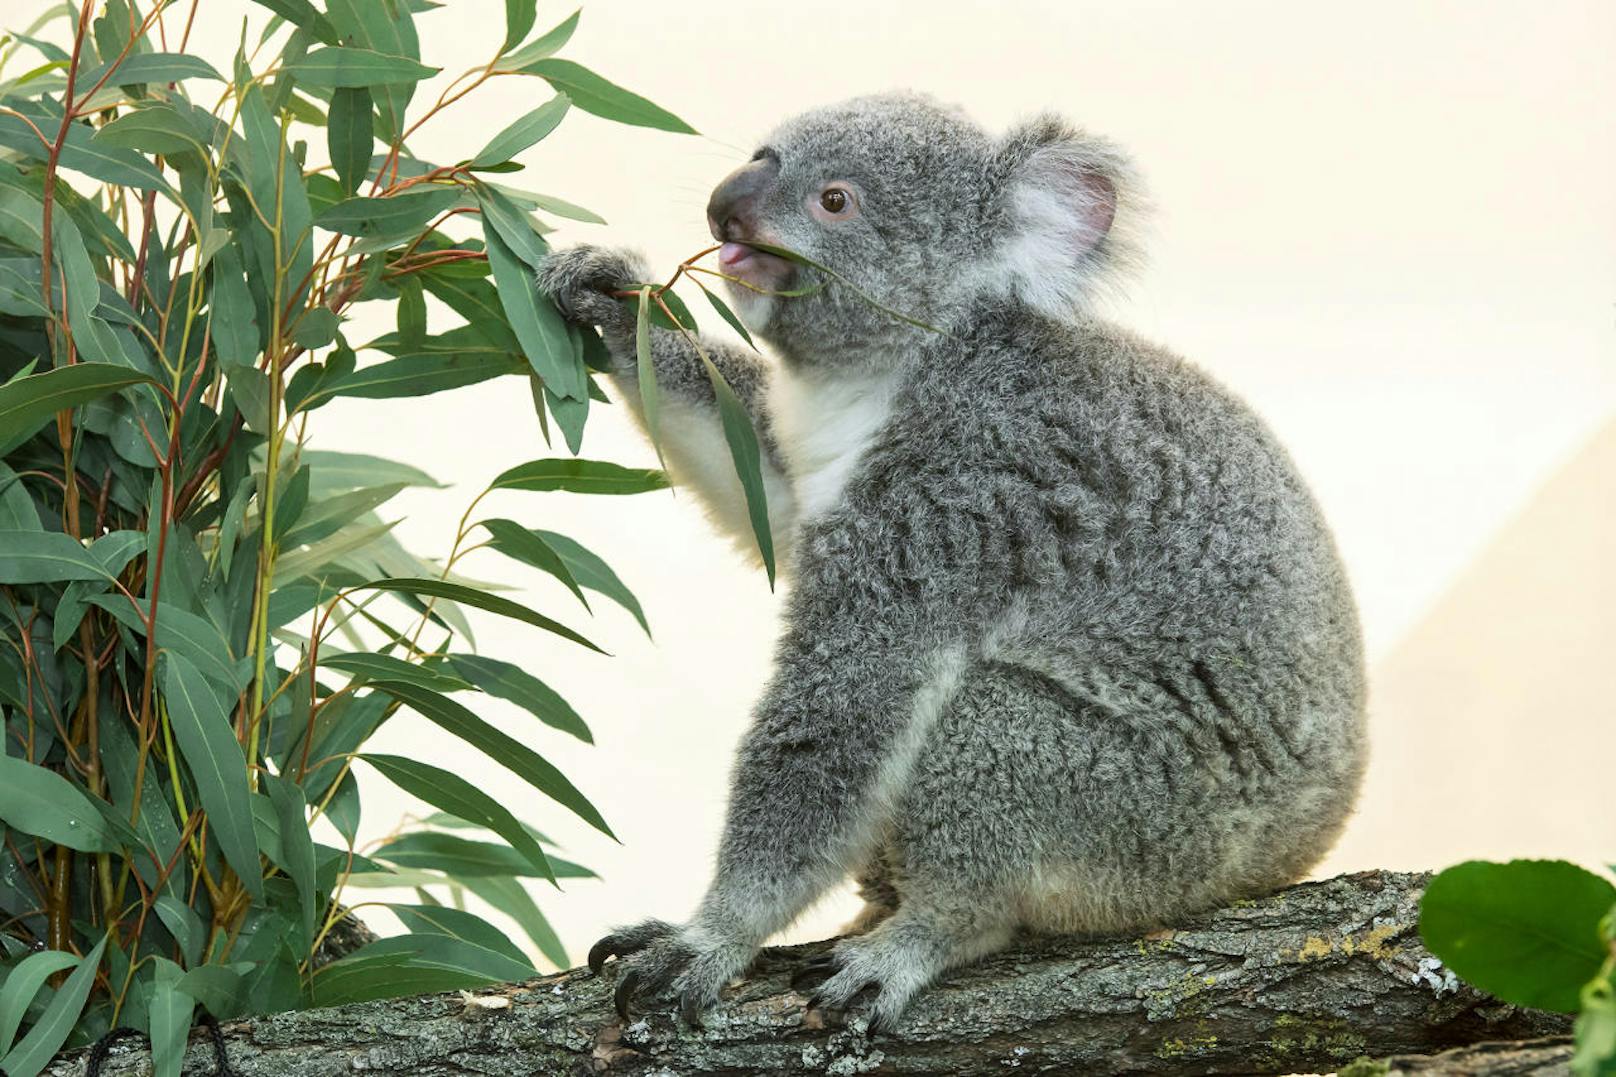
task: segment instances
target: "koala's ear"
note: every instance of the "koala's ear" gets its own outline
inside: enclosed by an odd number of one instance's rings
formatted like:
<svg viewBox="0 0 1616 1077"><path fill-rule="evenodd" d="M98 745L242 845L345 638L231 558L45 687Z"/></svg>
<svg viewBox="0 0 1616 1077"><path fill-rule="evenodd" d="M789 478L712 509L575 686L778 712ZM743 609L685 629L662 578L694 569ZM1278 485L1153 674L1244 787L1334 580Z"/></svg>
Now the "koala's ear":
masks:
<svg viewBox="0 0 1616 1077"><path fill-rule="evenodd" d="M1004 137L990 160L988 177L989 272L1002 288L1053 314L1069 313L1082 304L1107 272L1132 262L1131 226L1140 201L1131 163L1114 145L1046 114L1017 127Z"/></svg>

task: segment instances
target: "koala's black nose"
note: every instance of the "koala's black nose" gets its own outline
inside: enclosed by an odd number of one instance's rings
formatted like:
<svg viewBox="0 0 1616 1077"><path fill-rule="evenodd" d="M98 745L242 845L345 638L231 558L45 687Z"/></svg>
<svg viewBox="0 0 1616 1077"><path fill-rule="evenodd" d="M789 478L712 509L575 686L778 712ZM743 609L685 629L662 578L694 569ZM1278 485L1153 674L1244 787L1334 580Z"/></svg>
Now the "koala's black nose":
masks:
<svg viewBox="0 0 1616 1077"><path fill-rule="evenodd" d="M780 170L779 158L771 152L765 152L724 179L714 190L707 208L708 223L713 237L721 241L743 241L754 236L757 232L759 208L763 195L770 189Z"/></svg>

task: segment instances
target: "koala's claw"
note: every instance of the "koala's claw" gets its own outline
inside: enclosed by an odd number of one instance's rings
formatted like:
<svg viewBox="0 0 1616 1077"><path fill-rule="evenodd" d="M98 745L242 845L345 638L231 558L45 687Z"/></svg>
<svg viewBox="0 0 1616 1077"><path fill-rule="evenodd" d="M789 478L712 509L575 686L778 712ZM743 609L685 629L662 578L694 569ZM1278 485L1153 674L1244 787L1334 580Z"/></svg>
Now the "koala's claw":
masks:
<svg viewBox="0 0 1616 1077"><path fill-rule="evenodd" d="M841 966L839 960L832 954L825 954L807 961L791 978L790 987L795 991L807 987L816 987L823 983L838 971Z"/></svg>
<svg viewBox="0 0 1616 1077"><path fill-rule="evenodd" d="M657 920L648 920L634 926L620 929L598 940L589 950L586 961L590 971L598 976L609 957L623 958L643 950L658 940L674 935L677 931L676 926Z"/></svg>
<svg viewBox="0 0 1616 1077"><path fill-rule="evenodd" d="M552 252L538 269L538 285L541 291L549 295L564 318L577 324L607 326L628 325L635 315L611 293L626 289L649 278L649 270L642 258L631 252L585 245Z"/></svg>
<svg viewBox="0 0 1616 1077"><path fill-rule="evenodd" d="M626 1021L631 1019L630 1004L639 984L640 978L639 974L629 969L621 976L614 994L614 1005L620 1017Z"/></svg>
<svg viewBox="0 0 1616 1077"><path fill-rule="evenodd" d="M633 927L622 929L598 941L589 952L588 963L597 974L609 958L616 957L622 967L613 997L614 1008L625 1021L630 1019L636 1005L675 995L680 1015L691 1025L699 1028L702 1012L718 1000L720 989L733 976L741 972L755 952L755 947L715 940L707 933L695 933L654 919Z"/></svg>

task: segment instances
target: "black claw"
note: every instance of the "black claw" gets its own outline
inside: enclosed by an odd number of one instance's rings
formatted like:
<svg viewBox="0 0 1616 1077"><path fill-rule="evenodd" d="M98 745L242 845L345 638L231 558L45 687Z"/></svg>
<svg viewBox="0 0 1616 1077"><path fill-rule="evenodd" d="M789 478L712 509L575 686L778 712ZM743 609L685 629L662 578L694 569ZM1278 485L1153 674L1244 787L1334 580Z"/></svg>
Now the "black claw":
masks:
<svg viewBox="0 0 1616 1077"><path fill-rule="evenodd" d="M879 1015L873 1014L868 1019L866 1030L866 1036L872 1037L889 1031L889 1026L887 1021Z"/></svg>
<svg viewBox="0 0 1616 1077"><path fill-rule="evenodd" d="M824 997L822 993L816 992L807 1000L806 1007L809 1010L821 1008Z"/></svg>
<svg viewBox="0 0 1616 1077"><path fill-rule="evenodd" d="M632 969L623 974L614 994L614 1005L621 1018L628 1021L631 1016L629 1007L640 980L640 975Z"/></svg>
<svg viewBox="0 0 1616 1077"><path fill-rule="evenodd" d="M616 935L609 935L596 942L589 951L587 957L587 964L592 973L598 975L607 959L618 955Z"/></svg>

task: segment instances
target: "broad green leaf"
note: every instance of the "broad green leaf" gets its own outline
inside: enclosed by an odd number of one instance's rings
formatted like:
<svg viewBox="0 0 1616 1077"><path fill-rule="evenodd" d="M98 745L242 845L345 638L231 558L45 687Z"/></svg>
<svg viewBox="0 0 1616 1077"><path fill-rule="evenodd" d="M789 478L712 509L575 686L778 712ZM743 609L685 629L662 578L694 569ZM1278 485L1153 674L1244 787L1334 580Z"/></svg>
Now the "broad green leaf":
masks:
<svg viewBox="0 0 1616 1077"><path fill-rule="evenodd" d="M558 395L545 386L542 390L546 404L557 425L562 431L568 450L576 456L581 450L582 437L589 407L589 393L578 400ZM586 383L592 391L592 383Z"/></svg>
<svg viewBox="0 0 1616 1077"><path fill-rule="evenodd" d="M556 58L546 58L523 64L520 73L536 75L546 80L557 90L568 94L576 106L604 118L627 124L650 127L677 133L698 133L681 119L644 98L612 83L589 69L572 61Z"/></svg>
<svg viewBox="0 0 1616 1077"><path fill-rule="evenodd" d="M193 78L200 78L222 82L226 80L212 65L200 57L185 53L151 52L131 52L120 60L115 67L104 63L78 75L77 88L81 93L104 81L109 85L130 85L177 82Z"/></svg>
<svg viewBox="0 0 1616 1077"><path fill-rule="evenodd" d="M161 921L174 937L187 964L194 964L200 960L207 935L207 927L197 912L172 894L164 894L154 902L154 910Z"/></svg>
<svg viewBox="0 0 1616 1077"><path fill-rule="evenodd" d="M257 3L297 26L310 30L321 40L334 44L338 39L337 32L323 14L316 10L308 0L253 0Z"/></svg>
<svg viewBox="0 0 1616 1077"><path fill-rule="evenodd" d="M252 963L237 961L230 965L206 964L194 966L181 977L176 984L177 989L194 999L216 1017L230 1017L239 1012L241 998L249 985L244 980L242 971L252 969ZM293 977L295 982L295 962Z"/></svg>
<svg viewBox="0 0 1616 1077"><path fill-rule="evenodd" d="M599 812L559 770L537 753L480 718L464 706L440 694L407 684L391 682L379 684L380 688L441 728L478 749L492 760L511 770L540 792L561 804L609 837L612 833Z"/></svg>
<svg viewBox="0 0 1616 1077"><path fill-rule="evenodd" d="M180 1077L195 1001L192 997L178 987L185 972L180 966L160 955L153 955L155 978L149 1009L149 1035L151 1043L153 1077Z"/></svg>
<svg viewBox="0 0 1616 1077"><path fill-rule="evenodd" d="M635 596L603 559L565 535L536 528L532 533L543 539L561 559L575 580L584 588L595 591L613 600L633 615L647 635L651 634L643 609Z"/></svg>
<svg viewBox="0 0 1616 1077"><path fill-rule="evenodd" d="M361 817L362 804L359 795L357 782L351 769L343 773L335 791L326 804L325 815L343 837L350 848L355 844Z"/></svg>
<svg viewBox="0 0 1616 1077"><path fill-rule="evenodd" d="M389 903L387 907L397 915L407 930L413 933L446 935L466 941L526 964L530 964L525 954L499 929L480 917L460 909L442 906L401 904Z"/></svg>
<svg viewBox="0 0 1616 1077"><path fill-rule="evenodd" d="M411 189L386 197L354 197L338 203L321 212L316 219L316 224L325 230L358 237L383 236L407 236L416 234L432 219L453 205L460 198L459 187L430 185Z"/></svg>
<svg viewBox="0 0 1616 1077"><path fill-rule="evenodd" d="M216 252L210 267L212 287L209 304L210 336L219 359L224 364L250 369L259 355L261 337L257 310L245 280L240 250L235 243ZM267 415L267 401L264 410Z"/></svg>
<svg viewBox="0 0 1616 1077"><path fill-rule="evenodd" d="M311 493L318 497L345 490L395 484L417 487L442 488L442 484L423 471L410 465L372 455L325 450L304 450L300 458L311 468Z"/></svg>
<svg viewBox="0 0 1616 1077"><path fill-rule="evenodd" d="M375 0L325 0L329 16L346 42L384 54L419 59L421 54L410 5L403 3L388 3ZM384 142L394 142L402 133L409 104L417 87L414 81L377 86L372 89L381 123L378 133Z"/></svg>
<svg viewBox="0 0 1616 1077"><path fill-rule="evenodd" d="M26 531L42 531L38 508L20 477L10 466L0 460L0 532L21 530Z"/></svg>
<svg viewBox="0 0 1616 1077"><path fill-rule="evenodd" d="M327 347L334 341L341 325L341 318L336 312L326 307L320 306L304 312L293 327L291 334L294 343L306 350L313 351Z"/></svg>
<svg viewBox="0 0 1616 1077"><path fill-rule="evenodd" d="M0 238L30 253L39 254L42 249L43 227L43 203L26 190L12 187L0 187Z"/></svg>
<svg viewBox="0 0 1616 1077"><path fill-rule="evenodd" d="M101 814L79 788L55 772L13 756L0 755L0 821L15 829L82 852L115 852L119 846Z"/></svg>
<svg viewBox="0 0 1616 1077"><path fill-rule="evenodd" d="M441 70L404 56L386 54L363 48L344 46L331 46L313 50L289 66L289 71L301 86L325 88L368 88L374 86L416 82L433 76Z"/></svg>
<svg viewBox="0 0 1616 1077"><path fill-rule="evenodd" d="M33 1077L42 1071L68 1038L84 1009L106 946L107 937L103 936L61 985L37 1022L16 1046L0 1060L0 1068L10 1077Z"/></svg>
<svg viewBox="0 0 1616 1077"><path fill-rule="evenodd" d="M331 1006L390 997L463 989L487 983L520 980L532 976L532 965L449 934L411 934L378 940L318 970L314 983L314 1000L318 1006Z"/></svg>
<svg viewBox="0 0 1616 1077"><path fill-rule="evenodd" d="M566 491L575 493L628 495L664 489L669 485L666 475L659 470L629 468L603 461L547 458L528 462L501 473L490 486L495 489L514 489L534 491Z"/></svg>
<svg viewBox="0 0 1616 1077"><path fill-rule="evenodd" d="M552 392L574 399L583 399L587 391L587 377L580 358L575 353L565 324L549 299L540 294L532 268L514 254L494 227L485 220L485 240L498 294L508 319L533 370Z"/></svg>
<svg viewBox="0 0 1616 1077"><path fill-rule="evenodd" d="M491 537L489 545L505 555L552 575L571 591L588 610L590 604L559 553L551 549L543 537L511 520L497 518L480 521L479 525L488 531Z"/></svg>
<svg viewBox="0 0 1616 1077"><path fill-rule="evenodd" d="M366 652L354 652L345 654L321 655L320 664L323 668L335 669L351 675L356 682L393 682L413 685L439 692L461 691L473 688L471 684L436 667L429 667L386 654Z"/></svg>
<svg viewBox="0 0 1616 1077"><path fill-rule="evenodd" d="M308 828L307 805L303 792L290 778L265 773L259 778L274 805L279 825L281 856L278 864L292 880L297 891L304 930L304 946L313 946L317 914L321 897L315 881L315 854Z"/></svg>
<svg viewBox="0 0 1616 1077"><path fill-rule="evenodd" d="M499 911L513 918L534 943L546 959L559 968L565 968L570 964L563 944L521 881L515 878L491 876L475 876L459 880L464 887Z"/></svg>
<svg viewBox="0 0 1616 1077"><path fill-rule="evenodd" d="M79 959L70 953L54 950L43 950L29 955L12 968L0 987L0 1057L4 1057L9 1051L26 1010L51 975L76 965Z"/></svg>
<svg viewBox="0 0 1616 1077"><path fill-rule="evenodd" d="M367 87L350 87L335 90L332 95L327 122L328 152L343 192L352 196L368 173L374 138L374 103Z"/></svg>
<svg viewBox="0 0 1616 1077"><path fill-rule="evenodd" d="M360 756L391 782L407 793L455 816L494 832L503 838L546 878L553 878L544 850L508 809L470 782L448 771L406 758L382 754L366 753Z"/></svg>
<svg viewBox="0 0 1616 1077"><path fill-rule="evenodd" d="M527 65L548 58L565 46L575 32L580 16L579 10L574 12L549 31L514 53L510 53L498 61L496 69L505 72L519 72Z"/></svg>
<svg viewBox="0 0 1616 1077"><path fill-rule="evenodd" d="M208 148L192 134L188 126L171 105L159 102L124 113L100 128L92 139L95 145L135 150L139 152L172 156L185 153L208 154Z"/></svg>
<svg viewBox="0 0 1616 1077"><path fill-rule="evenodd" d="M420 578L391 578L365 584L356 589L377 589L418 596L442 598L472 606L535 626L563 637L599 653L606 653L587 639L562 625L516 602L462 585L438 579Z"/></svg>
<svg viewBox="0 0 1616 1077"><path fill-rule="evenodd" d="M544 877L511 847L430 831L418 831L401 835L372 853L372 858L388 861L402 868L433 870L458 878L493 875ZM594 877L594 873L583 867L552 857L547 858L557 879Z"/></svg>
<svg viewBox="0 0 1616 1077"><path fill-rule="evenodd" d="M508 52L522 41L532 29L536 18L537 0L505 0L506 28L505 37L500 50L502 54Z"/></svg>
<svg viewBox="0 0 1616 1077"><path fill-rule="evenodd" d="M135 151L94 145L92 128L80 124L71 124L59 160L60 167L80 172L104 183L146 190L167 190L168 185L154 165ZM11 149L35 160L45 161L50 151L22 116L0 113L0 147ZM18 107L17 111L25 115L41 130L55 130L60 121L59 115L53 119L37 110Z"/></svg>
<svg viewBox="0 0 1616 1077"><path fill-rule="evenodd" d="M1600 919L1616 904L1616 885L1565 860L1516 860L1505 863L1471 861L1446 869L1432 879L1421 902L1420 931L1427 947L1462 979L1513 1004L1573 1013L1578 1007L1581 988L1597 974L1609 951L1599 932Z"/></svg>
<svg viewBox="0 0 1616 1077"><path fill-rule="evenodd" d="M750 520L771 587L775 580L775 566L773 542L768 515L766 494L761 469L761 454L757 437L747 410L711 359L698 346L697 353L705 368L717 402L722 427L746 499Z"/></svg>
<svg viewBox="0 0 1616 1077"><path fill-rule="evenodd" d="M515 156L543 139L562 121L570 105L570 100L565 93L558 93L554 98L527 113L501 131L472 159L471 167L483 168L511 161Z"/></svg>
<svg viewBox="0 0 1616 1077"><path fill-rule="evenodd" d="M0 387L0 449L8 451L25 440L53 418L58 411L83 404L129 386L154 381L149 375L127 367L105 363L81 362L14 379Z"/></svg>
<svg viewBox="0 0 1616 1077"><path fill-rule="evenodd" d="M527 367L520 358L504 352L489 351L457 354L419 353L374 364L357 370L349 376L325 383L303 403L303 409L308 410L333 397L352 397L379 399L422 396L479 383L504 375L523 373Z"/></svg>
<svg viewBox="0 0 1616 1077"><path fill-rule="evenodd" d="M162 681L169 718L176 741L192 775L202 807L208 812L208 827L230 865L254 898L262 899L262 870L253 826L245 759L221 700L189 658L171 651L165 657Z"/></svg>
<svg viewBox="0 0 1616 1077"><path fill-rule="evenodd" d="M82 543L62 532L33 531L0 531L0 584L22 584L49 583L73 580L112 580L112 576L103 565Z"/></svg>
<svg viewBox="0 0 1616 1077"><path fill-rule="evenodd" d="M458 653L447 656L451 667L486 693L518 705L551 727L568 733L588 743L593 743L592 735L584 721L564 699L548 686L521 667L486 656Z"/></svg>

